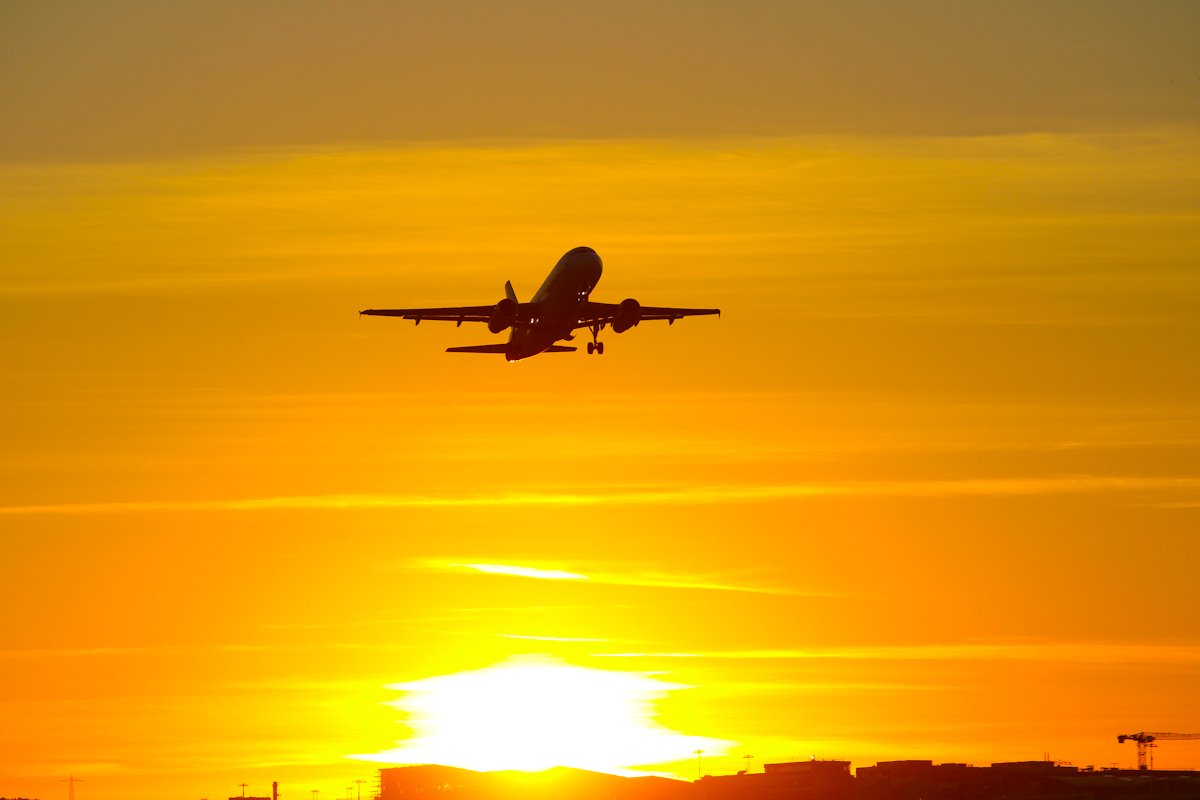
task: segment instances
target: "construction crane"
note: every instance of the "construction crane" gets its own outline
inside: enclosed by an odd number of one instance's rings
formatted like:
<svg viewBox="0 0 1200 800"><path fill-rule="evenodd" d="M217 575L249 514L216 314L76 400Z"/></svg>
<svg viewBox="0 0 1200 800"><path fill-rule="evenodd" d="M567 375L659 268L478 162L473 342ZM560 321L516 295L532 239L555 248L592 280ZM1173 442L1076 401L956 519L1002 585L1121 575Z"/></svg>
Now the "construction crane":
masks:
<svg viewBox="0 0 1200 800"><path fill-rule="evenodd" d="M1118 743L1123 743L1127 740L1137 742L1138 764L1138 770L1147 770L1153 768L1153 754L1152 749L1158 746L1154 743L1159 740L1195 740L1200 739L1200 733L1185 734L1166 732L1140 732L1133 734L1120 735L1117 737Z"/></svg>

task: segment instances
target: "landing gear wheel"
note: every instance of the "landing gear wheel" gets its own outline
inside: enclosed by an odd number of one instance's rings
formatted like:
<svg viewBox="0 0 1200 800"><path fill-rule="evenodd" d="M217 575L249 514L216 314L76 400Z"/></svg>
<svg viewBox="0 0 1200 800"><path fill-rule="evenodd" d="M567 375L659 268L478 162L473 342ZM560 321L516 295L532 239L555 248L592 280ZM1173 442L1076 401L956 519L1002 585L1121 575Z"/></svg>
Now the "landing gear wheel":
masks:
<svg viewBox="0 0 1200 800"><path fill-rule="evenodd" d="M600 324L595 324L589 327L589 329L592 336L592 342L587 345L588 353L603 354L604 350L603 343L598 341L598 335L602 327Z"/></svg>

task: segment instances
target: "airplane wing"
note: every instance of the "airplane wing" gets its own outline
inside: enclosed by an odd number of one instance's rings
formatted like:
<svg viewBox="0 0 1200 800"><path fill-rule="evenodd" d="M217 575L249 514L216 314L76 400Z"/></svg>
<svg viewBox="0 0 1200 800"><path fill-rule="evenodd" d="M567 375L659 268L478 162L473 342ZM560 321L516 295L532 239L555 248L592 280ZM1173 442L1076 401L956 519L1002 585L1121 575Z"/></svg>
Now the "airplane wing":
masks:
<svg viewBox="0 0 1200 800"><path fill-rule="evenodd" d="M361 311L359 315L389 316L412 320L417 324L422 320L445 321L453 321L460 325L464 322L488 322L495 306L474 306L431 308L401 309L369 309Z"/></svg>
<svg viewBox="0 0 1200 800"><path fill-rule="evenodd" d="M665 320L670 324L682 317L706 315L720 315L720 309L704 309L642 306L638 305L638 313L635 322ZM584 312L579 321L578 327L589 327L595 324L610 324L625 312L623 303L601 303L588 301L585 306Z"/></svg>

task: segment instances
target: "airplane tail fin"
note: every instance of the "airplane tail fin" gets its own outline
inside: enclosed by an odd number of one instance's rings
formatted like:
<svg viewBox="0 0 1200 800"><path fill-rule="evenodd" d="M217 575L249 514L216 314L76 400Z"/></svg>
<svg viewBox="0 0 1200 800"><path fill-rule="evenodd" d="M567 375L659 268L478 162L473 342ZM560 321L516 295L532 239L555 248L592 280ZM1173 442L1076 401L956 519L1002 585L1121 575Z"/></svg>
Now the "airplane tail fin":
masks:
<svg viewBox="0 0 1200 800"><path fill-rule="evenodd" d="M506 297L516 303L518 302L517 297L512 285L511 281L506 281L505 288L505 293Z"/></svg>

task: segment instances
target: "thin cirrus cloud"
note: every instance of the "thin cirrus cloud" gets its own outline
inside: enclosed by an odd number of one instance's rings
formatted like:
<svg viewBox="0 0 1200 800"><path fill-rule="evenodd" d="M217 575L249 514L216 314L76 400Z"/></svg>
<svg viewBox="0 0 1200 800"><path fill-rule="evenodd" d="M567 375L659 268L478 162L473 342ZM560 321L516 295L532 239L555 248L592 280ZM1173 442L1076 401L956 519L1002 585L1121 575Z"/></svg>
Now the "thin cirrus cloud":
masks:
<svg viewBox="0 0 1200 800"><path fill-rule="evenodd" d="M788 649L674 652L593 653L594 657L611 658L757 660L843 660L876 661L1028 661L1098 664L1200 664L1200 645L1115 642L1002 643L982 643L824 647Z"/></svg>
<svg viewBox="0 0 1200 800"><path fill-rule="evenodd" d="M412 563L411 568L426 570L473 573L542 580L565 581L585 581L591 584L601 585L734 592L779 595L809 595L810 593L785 588L721 582L706 576L670 575L631 572L619 573L599 571L585 573L520 565L481 563L460 563L425 560Z"/></svg>
<svg viewBox="0 0 1200 800"><path fill-rule="evenodd" d="M186 656L219 653L238 653L265 652L275 649L264 645L226 644L213 644L209 645L161 645L90 647L0 649L0 659L69 657Z"/></svg>
<svg viewBox="0 0 1200 800"><path fill-rule="evenodd" d="M480 573L546 580L588 580L588 576L582 574L556 569L545 569L526 566L484 563L445 564L446 568L455 569L472 570Z"/></svg>
<svg viewBox="0 0 1200 800"><path fill-rule="evenodd" d="M450 508L551 505L556 506L709 504L799 499L809 497L854 496L900 497L1023 496L1092 493L1116 493L1190 491L1200 490L1200 477L1065 475L1048 477L903 481L820 482L767 485L736 485L689 487L598 487L590 489L495 493L474 495L336 494L225 499L116 501L0 506L0 515L64 514L69 515L210 511L335 510L364 510L398 508Z"/></svg>
<svg viewBox="0 0 1200 800"><path fill-rule="evenodd" d="M597 643L609 641L601 638L581 637L563 637L515 634L497 634L497 638L526 641L536 641L556 643Z"/></svg>

